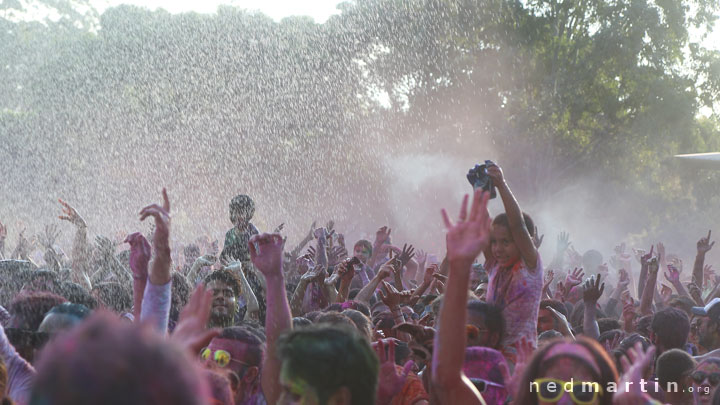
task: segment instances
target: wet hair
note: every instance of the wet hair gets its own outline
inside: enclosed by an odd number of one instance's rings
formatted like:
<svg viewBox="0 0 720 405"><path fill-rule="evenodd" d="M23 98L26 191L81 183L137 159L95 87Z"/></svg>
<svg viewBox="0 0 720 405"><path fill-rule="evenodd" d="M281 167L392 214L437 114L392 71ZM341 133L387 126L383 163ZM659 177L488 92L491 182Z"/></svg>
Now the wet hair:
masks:
<svg viewBox="0 0 720 405"><path fill-rule="evenodd" d="M215 281L220 281L228 285L232 289L234 294L236 297L240 296L242 285L240 281L236 275L232 271L225 269L220 269L212 272L207 275L202 283L207 286L210 282Z"/></svg>
<svg viewBox="0 0 720 405"><path fill-rule="evenodd" d="M312 322L315 323L317 319L322 313L321 311L312 311L304 314L304 317L308 319Z"/></svg>
<svg viewBox="0 0 720 405"><path fill-rule="evenodd" d="M539 334L537 338L538 342L547 341L563 337L563 335L559 332L555 330L547 330Z"/></svg>
<svg viewBox="0 0 720 405"><path fill-rule="evenodd" d="M697 304L690 298L685 296L678 296L670 299L668 305L671 307L677 308L683 310L690 318L691 314L691 308Z"/></svg>
<svg viewBox="0 0 720 405"><path fill-rule="evenodd" d="M186 245L183 250L183 253L185 257L191 257L196 258L200 256L201 254L200 248L195 244L191 243L191 244Z"/></svg>
<svg viewBox="0 0 720 405"><path fill-rule="evenodd" d="M609 318L601 318L597 319L599 330L601 334L608 331L619 329L621 329L621 325L620 325L619 321L613 318Z"/></svg>
<svg viewBox="0 0 720 405"><path fill-rule="evenodd" d="M92 310L96 309L98 305L97 300L80 285L73 282L64 282L59 286L58 293L70 302L76 304L84 305L86 307Z"/></svg>
<svg viewBox="0 0 720 405"><path fill-rule="evenodd" d="M245 220L249 220L253 217L255 210L255 204L253 200L248 196L243 194L235 196L231 201L229 206L231 214L236 212L241 214Z"/></svg>
<svg viewBox="0 0 720 405"><path fill-rule="evenodd" d="M362 240L358 240L355 244L354 247L356 247L359 245L361 245L364 249L368 251L371 256L373 251L373 246L371 242L367 240L361 239Z"/></svg>
<svg viewBox="0 0 720 405"><path fill-rule="evenodd" d="M533 237L535 230L535 225L533 220L529 214L523 212L522 214L524 223L528 231L530 236ZM492 224L493 226L498 225L504 226L509 229L509 223L508 218L506 213L501 213L494 218Z"/></svg>
<svg viewBox="0 0 720 405"><path fill-rule="evenodd" d="M324 312L333 311L338 312L342 312L347 309L353 309L359 311L368 317L371 317L370 309L367 305L361 302L355 301L346 301L342 303L335 303L330 305L324 309Z"/></svg>
<svg viewBox="0 0 720 405"><path fill-rule="evenodd" d="M482 315L484 319L486 327L492 332L497 332L500 340L503 338L505 331L505 324L501 308L493 304L478 300L472 300L468 302L467 307L468 311L471 312Z"/></svg>
<svg viewBox="0 0 720 405"><path fill-rule="evenodd" d="M590 352L600 372L600 375L595 375L595 381L599 383L601 387L607 387L611 382L615 384L618 380L618 374L614 363L602 347L596 341L583 337L581 337L574 341L557 339L547 343L547 345L535 351L526 368L517 387L514 403L526 405L538 405L538 398L535 391L528 389L535 379L542 377L543 373L550 365L544 358L551 348L560 343L567 343L581 345ZM613 398L613 392L606 392L598 398L600 405L611 405ZM593 368L589 368L592 374L596 374Z"/></svg>
<svg viewBox="0 0 720 405"><path fill-rule="evenodd" d="M36 331L44 318L45 314L54 307L66 301L64 298L49 292L30 292L24 293L17 296L10 305L8 311L15 320L15 326L22 329Z"/></svg>
<svg viewBox="0 0 720 405"><path fill-rule="evenodd" d="M304 328L283 333L278 342L278 355L290 379L301 379L314 389L317 394L320 404L325 404L333 394L343 387L349 390L352 405L370 405L375 404L379 365L378 359L367 340L358 334L353 327L343 326L312 325Z"/></svg>
<svg viewBox="0 0 720 405"><path fill-rule="evenodd" d="M360 333L362 335L368 338L368 341L372 341L373 335L373 327L370 318L361 312L353 309L346 309L341 313L348 317L352 321L354 325Z"/></svg>
<svg viewBox="0 0 720 405"><path fill-rule="evenodd" d="M688 317L684 311L676 308L669 307L657 312L653 317L651 324L651 330L657 338L657 343L662 345L664 350L676 348L684 348L687 340L690 329L690 323Z"/></svg>
<svg viewBox="0 0 720 405"><path fill-rule="evenodd" d="M206 384L199 369L185 350L168 341L151 329L120 321L111 314L103 311L92 316L84 323L57 338L48 344L38 365L29 403L33 405L49 404L58 405L93 405L98 404L111 405L165 403L179 405L203 405L208 394Z"/></svg>
<svg viewBox="0 0 720 405"><path fill-rule="evenodd" d="M129 312L132 307L132 297L129 291L119 283L115 282L104 282L95 285L92 290L97 292L99 302L104 305L110 310L117 313Z"/></svg>
<svg viewBox="0 0 720 405"><path fill-rule="evenodd" d="M171 302L170 319L174 321L178 320L180 311L188 303L191 289L186 277L174 270L171 274Z"/></svg>
<svg viewBox="0 0 720 405"><path fill-rule="evenodd" d="M611 341L616 338L615 337L619 335L622 336L624 332L619 328L608 330L606 331L601 333L598 338L598 342L602 344L606 341Z"/></svg>
<svg viewBox="0 0 720 405"><path fill-rule="evenodd" d="M304 317L295 317L292 319L293 327L294 328L296 328L311 325L312 321Z"/></svg>
<svg viewBox="0 0 720 405"><path fill-rule="evenodd" d="M57 288L59 285L58 274L52 271L45 269L40 269L30 273L30 283L43 279L50 281L53 287L48 292L56 293Z"/></svg>
<svg viewBox="0 0 720 405"><path fill-rule="evenodd" d="M653 315L647 315L639 318L637 322L636 328L637 332L646 337L648 337L651 324L653 317Z"/></svg>
<svg viewBox="0 0 720 405"><path fill-rule="evenodd" d="M681 379L690 373L695 368L696 363L692 356L683 350L679 349L670 349L661 354L657 359L656 364L656 375L661 386L662 387L667 387L669 382L674 382L679 384Z"/></svg>
<svg viewBox="0 0 720 405"><path fill-rule="evenodd" d="M255 332L244 326L232 326L223 329L217 338L223 339L233 340L244 343L247 347L243 361L252 366L261 367L265 351L265 342L259 338Z"/></svg>
<svg viewBox="0 0 720 405"><path fill-rule="evenodd" d="M77 318L82 320L88 317L92 313L86 306L79 304L74 304L69 302L65 302L52 308L46 315L55 314L60 314L73 316Z"/></svg>

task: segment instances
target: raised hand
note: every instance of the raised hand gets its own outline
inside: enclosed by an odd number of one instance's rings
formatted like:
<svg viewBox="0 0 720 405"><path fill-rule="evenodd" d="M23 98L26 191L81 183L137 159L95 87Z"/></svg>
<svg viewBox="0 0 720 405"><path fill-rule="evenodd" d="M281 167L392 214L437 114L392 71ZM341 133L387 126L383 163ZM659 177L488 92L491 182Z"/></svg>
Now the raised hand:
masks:
<svg viewBox="0 0 720 405"><path fill-rule="evenodd" d="M425 272L423 278L423 284L429 285L433 280L434 279L434 275L439 272L439 264L435 263L431 265L426 267Z"/></svg>
<svg viewBox="0 0 720 405"><path fill-rule="evenodd" d="M7 235L7 227L0 222L0 243L1 243L6 239Z"/></svg>
<svg viewBox="0 0 720 405"><path fill-rule="evenodd" d="M114 257L117 246L115 242L108 238L104 236L98 235L96 238L96 246L101 257L106 260Z"/></svg>
<svg viewBox="0 0 720 405"><path fill-rule="evenodd" d="M616 288L621 292L627 290L628 287L630 282L628 274L625 270L621 268L619 271L619 275L617 287Z"/></svg>
<svg viewBox="0 0 720 405"><path fill-rule="evenodd" d="M588 280L585 283L583 290L583 300L585 303L585 305L595 305L604 292L605 285L604 283L600 284L601 282L601 275L598 273L597 278L593 276Z"/></svg>
<svg viewBox="0 0 720 405"><path fill-rule="evenodd" d="M566 232L562 232L558 235L556 245L557 243L557 250L559 253L563 253L568 250L568 249L571 245L570 240L569 241L570 235Z"/></svg>
<svg viewBox="0 0 720 405"><path fill-rule="evenodd" d="M417 342L421 344L431 344L435 334L435 330L431 327L425 326L419 323L404 322L396 325L392 328L395 331L409 334ZM425 317L427 320L429 314Z"/></svg>
<svg viewBox="0 0 720 405"><path fill-rule="evenodd" d="M272 234L265 233L260 235L254 235L249 242L249 247L251 260L254 265L266 278L273 277L282 276L282 268L284 241L281 235L276 233Z"/></svg>
<svg viewBox="0 0 720 405"><path fill-rule="evenodd" d="M638 262L642 263L642 259L646 254L645 250L643 249L636 249L634 248L632 249Z"/></svg>
<svg viewBox="0 0 720 405"><path fill-rule="evenodd" d="M665 277L671 284L676 285L680 283L680 273L677 268L673 265L668 263L667 267L668 271L663 273Z"/></svg>
<svg viewBox="0 0 720 405"><path fill-rule="evenodd" d="M658 272L659 268L659 262L657 257L652 257L648 262L648 273L651 274L655 274Z"/></svg>
<svg viewBox="0 0 720 405"><path fill-rule="evenodd" d="M274 233L280 233L284 228L285 224L283 223L282 223L277 227L275 228Z"/></svg>
<svg viewBox="0 0 720 405"><path fill-rule="evenodd" d="M415 253L415 258L419 265L424 266L427 260L427 254L424 250L420 249Z"/></svg>
<svg viewBox="0 0 720 405"><path fill-rule="evenodd" d="M708 233L707 237L703 238L700 239L697 243L697 250L698 254L704 254L708 252L713 246L715 242L710 242L711 234L711 230L709 230Z"/></svg>
<svg viewBox="0 0 720 405"><path fill-rule="evenodd" d="M564 314L561 313L549 306L545 309L551 310L550 311L557 322L561 330L559 330L565 337L572 336L572 328Z"/></svg>
<svg viewBox="0 0 720 405"><path fill-rule="evenodd" d="M581 284L584 274L583 268L575 268L572 272L567 275L565 282L565 286L568 291L573 287Z"/></svg>
<svg viewBox="0 0 720 405"><path fill-rule="evenodd" d="M545 274L544 278L544 282L543 289L544 290L548 288L552 282L554 278L554 271L551 269L549 269Z"/></svg>
<svg viewBox="0 0 720 405"><path fill-rule="evenodd" d="M640 262L642 265L646 265L653 257L654 244L653 246L652 244L650 251L640 257Z"/></svg>
<svg viewBox="0 0 720 405"><path fill-rule="evenodd" d="M78 213L76 209L71 206L66 202L58 198L58 202L63 206L62 209L63 215L59 215L59 219L68 221L74 225L78 227L86 227L86 223Z"/></svg>
<svg viewBox="0 0 720 405"><path fill-rule="evenodd" d="M211 266L217 262L217 259L215 255L211 254L206 254L196 259L196 262L198 262L203 266Z"/></svg>
<svg viewBox="0 0 720 405"><path fill-rule="evenodd" d="M567 253L569 261L569 265L574 268L582 266L582 256L575 248L571 246L567 251Z"/></svg>
<svg viewBox="0 0 720 405"><path fill-rule="evenodd" d="M536 225L534 228L534 233L532 237L533 243L536 249L539 249L542 244L544 238L544 234L539 236L538 235L538 229Z"/></svg>
<svg viewBox="0 0 720 405"><path fill-rule="evenodd" d="M52 249L55 243L57 238L61 233L58 228L55 224L45 225L45 231L44 235L38 235L37 238L38 242L46 249Z"/></svg>
<svg viewBox="0 0 720 405"><path fill-rule="evenodd" d="M347 250L343 246L338 246L328 250L328 266L331 267L335 266L343 260L347 258L348 254Z"/></svg>
<svg viewBox="0 0 720 405"><path fill-rule="evenodd" d="M376 233L375 244L377 246L381 245L385 243L389 240L391 229L386 226L382 226Z"/></svg>
<svg viewBox="0 0 720 405"><path fill-rule="evenodd" d="M630 348L627 352L627 356L622 356L620 360L624 372L620 379L618 392L614 396L613 403L620 405L628 405L653 402L651 398L645 391L644 386L644 379L655 358L655 347L651 346L645 351L639 341L634 348Z"/></svg>
<svg viewBox="0 0 720 405"><path fill-rule="evenodd" d="M188 350L194 355L199 352L202 348L207 346L213 338L220 334L221 329L207 329L213 297L211 291L205 289L204 285L200 284L195 290L191 296L187 304L182 310L179 316L179 321L170 339Z"/></svg>
<svg viewBox="0 0 720 405"><path fill-rule="evenodd" d="M169 254L170 249L169 244L170 218L170 204L166 189L163 188L162 193L163 199L163 203L162 207L156 204L149 205L143 208L140 213L140 220L142 221L151 215L155 220L155 229L153 235L153 246L156 251Z"/></svg>
<svg viewBox="0 0 720 405"><path fill-rule="evenodd" d="M663 243L662 242L658 242L657 245L657 254L658 260L659 262L663 262L666 256L665 255L665 247Z"/></svg>
<svg viewBox="0 0 720 405"><path fill-rule="evenodd" d="M401 372L398 372L396 365L395 351L396 339L382 339L372 344L380 361L380 367L378 377L378 381L377 404L389 404L396 395L402 391L409 374L414 365L412 360L405 363ZM384 350L388 346L387 354Z"/></svg>
<svg viewBox="0 0 720 405"><path fill-rule="evenodd" d="M144 280L148 278L148 266L151 256L151 248L149 243L145 237L140 232L136 232L127 236L123 242L130 244L130 255L129 264L134 278Z"/></svg>
<svg viewBox="0 0 720 405"><path fill-rule="evenodd" d="M328 230L325 228L317 228L314 232L313 234L315 238L319 241L324 244L327 240L327 238L329 234Z"/></svg>
<svg viewBox="0 0 720 405"><path fill-rule="evenodd" d="M414 253L414 249L412 245L405 244L401 252L397 258L401 263L401 267L406 265L415 255Z"/></svg>
<svg viewBox="0 0 720 405"><path fill-rule="evenodd" d="M400 292L394 287L390 284L385 281L381 283L382 288L379 292L380 297L382 302L389 308L397 308L402 304L406 304L410 299L412 295L412 291L404 291Z"/></svg>
<svg viewBox="0 0 720 405"><path fill-rule="evenodd" d="M468 200L468 194L464 197L457 223L454 224L450 219L445 209L442 210L443 219L447 230L446 239L448 260L452 262L454 261L465 262L471 264L480 253L488 246L490 238L490 229L491 221L487 209L487 205L490 194L479 189L475 191L469 217L467 212Z"/></svg>

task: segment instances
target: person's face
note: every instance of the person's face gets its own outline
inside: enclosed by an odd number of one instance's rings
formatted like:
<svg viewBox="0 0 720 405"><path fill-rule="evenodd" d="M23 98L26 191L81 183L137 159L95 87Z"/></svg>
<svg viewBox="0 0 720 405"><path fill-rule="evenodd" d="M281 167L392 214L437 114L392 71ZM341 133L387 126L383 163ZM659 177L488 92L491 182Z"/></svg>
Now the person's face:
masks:
<svg viewBox="0 0 720 405"><path fill-rule="evenodd" d="M713 349L716 341L717 329L716 325L712 322L710 322L710 318L706 317L699 317L697 325L698 339L699 344L706 349Z"/></svg>
<svg viewBox="0 0 720 405"><path fill-rule="evenodd" d="M207 289L211 291L213 295L212 307L211 308L211 317L233 317L237 309L237 299L231 287L222 281L218 280L214 280L207 284Z"/></svg>
<svg viewBox="0 0 720 405"><path fill-rule="evenodd" d="M541 308L538 314L537 333L539 334L546 331L551 330L556 330L555 319L551 311L545 308Z"/></svg>
<svg viewBox="0 0 720 405"><path fill-rule="evenodd" d="M473 311L468 311L467 324L477 327L479 334L478 332L477 338L467 340L467 346L474 346L492 347L496 346L493 338L497 335L491 332L486 325L484 315Z"/></svg>
<svg viewBox="0 0 720 405"><path fill-rule="evenodd" d="M520 252L516 245L508 228L502 225L493 225L491 232L491 247L492 253L499 265L504 267L513 264L520 256Z"/></svg>
<svg viewBox="0 0 720 405"><path fill-rule="evenodd" d="M590 382L594 381L591 372L581 363L571 358L559 358L554 361L551 366L542 373L542 378L552 378L569 382ZM538 405L568 405L575 404L569 393L564 392L559 401L555 402L550 402L539 400ZM598 395L595 400L587 405L596 405L600 403L600 396ZM557 387L561 390L563 388Z"/></svg>
<svg viewBox="0 0 720 405"><path fill-rule="evenodd" d="M245 396L246 392L257 379L258 366L250 366L246 357L248 347L245 343L232 339L214 338L208 346L210 353L208 357L204 360L204 366L209 369L222 371L228 373L234 398L242 400ZM215 351L224 351L230 354L231 359L226 367L221 367L214 359Z"/></svg>
<svg viewBox="0 0 720 405"><path fill-rule="evenodd" d="M235 209L231 208L230 213L230 220L233 225L238 228L244 228L249 221L248 214L246 210L240 209Z"/></svg>
<svg viewBox="0 0 720 405"><path fill-rule="evenodd" d="M480 283L476 289L475 288L475 293L477 297L481 300L485 300L486 299L487 287L487 283Z"/></svg>
<svg viewBox="0 0 720 405"><path fill-rule="evenodd" d="M280 374L280 382L282 389L278 403L284 405L294 404L301 405L319 405L319 399L315 390L301 378L297 377L290 377L287 364L288 363L284 362Z"/></svg>
<svg viewBox="0 0 720 405"><path fill-rule="evenodd" d="M370 257L370 252L365 246L361 244L358 244L354 246L354 248L353 255L361 261L361 263L365 264Z"/></svg>
<svg viewBox="0 0 720 405"><path fill-rule="evenodd" d="M708 362L698 365L696 368L690 375L695 377L696 373L705 373L705 378L698 383L696 379L693 382L693 392L696 400L696 404L711 404L714 393L718 386L718 384L712 384L711 379L713 374L720 374L720 368L717 364Z"/></svg>

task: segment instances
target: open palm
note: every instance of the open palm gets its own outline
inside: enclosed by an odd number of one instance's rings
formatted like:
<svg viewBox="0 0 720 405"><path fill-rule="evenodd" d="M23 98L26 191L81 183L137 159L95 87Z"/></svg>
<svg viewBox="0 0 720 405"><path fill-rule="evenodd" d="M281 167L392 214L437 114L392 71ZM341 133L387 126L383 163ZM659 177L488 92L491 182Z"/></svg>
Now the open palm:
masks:
<svg viewBox="0 0 720 405"><path fill-rule="evenodd" d="M491 220L487 211L487 205L489 198L489 194L479 189L474 194L472 205L468 218L467 208L469 197L465 195L457 222L453 223L449 218L447 213L443 208L442 213L447 231L446 238L448 260L461 260L474 261L477 256L488 246L490 238L490 230Z"/></svg>

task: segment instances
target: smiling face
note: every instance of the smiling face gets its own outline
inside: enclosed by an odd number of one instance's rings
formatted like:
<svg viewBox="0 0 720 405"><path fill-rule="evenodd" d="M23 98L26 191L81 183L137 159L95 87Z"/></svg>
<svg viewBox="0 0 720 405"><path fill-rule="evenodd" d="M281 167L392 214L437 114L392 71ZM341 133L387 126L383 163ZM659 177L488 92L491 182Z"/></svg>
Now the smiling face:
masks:
<svg viewBox="0 0 720 405"><path fill-rule="evenodd" d="M594 381L592 374L582 363L571 358L559 358L552 362L552 364L543 374L542 378L551 378L569 382L590 382ZM552 404L563 405L570 405L575 403L568 392L564 392L560 400L556 402L538 401L538 405L548 405ZM596 405L600 403L600 396L598 396L591 402L587 405Z"/></svg>
<svg viewBox="0 0 720 405"><path fill-rule="evenodd" d="M701 375L701 373L704 373L704 377L701 381L695 380L693 382L693 391L696 399L696 403L705 405L706 404L711 404L713 396L718 386L718 383L713 384L713 379L717 379L720 374L720 365L714 362L703 362L697 366L695 370L691 374L691 376Z"/></svg>
<svg viewBox="0 0 720 405"><path fill-rule="evenodd" d="M551 311L545 308L540 308L538 314L537 333L539 334L546 331L551 330L557 330L555 319Z"/></svg>
<svg viewBox="0 0 720 405"><path fill-rule="evenodd" d="M365 264L369 259L371 254L367 247L362 244L355 244L353 252L353 256L359 259L361 263Z"/></svg>
<svg viewBox="0 0 720 405"><path fill-rule="evenodd" d="M497 224L493 224L491 232L491 249L494 257L500 266L505 267L511 265L520 258L520 253L507 226Z"/></svg>

